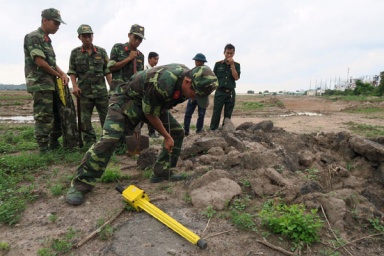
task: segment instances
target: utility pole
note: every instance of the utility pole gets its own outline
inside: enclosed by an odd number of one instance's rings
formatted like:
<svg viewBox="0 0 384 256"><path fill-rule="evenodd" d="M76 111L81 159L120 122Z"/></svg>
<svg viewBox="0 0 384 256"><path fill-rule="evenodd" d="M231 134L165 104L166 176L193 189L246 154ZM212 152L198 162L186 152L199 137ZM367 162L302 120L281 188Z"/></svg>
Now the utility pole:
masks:
<svg viewBox="0 0 384 256"><path fill-rule="evenodd" d="M346 83L347 81L346 88L349 89L349 68L348 66L347 75L347 80Z"/></svg>

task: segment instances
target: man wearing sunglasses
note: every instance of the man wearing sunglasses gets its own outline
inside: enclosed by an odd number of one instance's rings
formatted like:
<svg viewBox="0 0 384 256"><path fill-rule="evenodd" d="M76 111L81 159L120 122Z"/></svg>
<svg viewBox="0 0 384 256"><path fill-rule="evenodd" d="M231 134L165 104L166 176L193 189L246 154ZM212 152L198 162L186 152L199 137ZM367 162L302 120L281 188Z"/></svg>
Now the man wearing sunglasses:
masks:
<svg viewBox="0 0 384 256"><path fill-rule="evenodd" d="M35 123L35 130L34 135L39 148L40 153L43 154L50 150L58 149L59 145L58 139L62 134L60 118L56 95L56 78L61 78L64 86L67 86L69 80L67 76L56 63L56 56L51 43L50 34L55 34L58 30L61 24L66 24L61 18L60 12L57 9L51 8L42 11L41 18L41 25L37 30L33 31L25 36L24 41L25 67L25 74L27 90L33 97L33 111Z"/></svg>

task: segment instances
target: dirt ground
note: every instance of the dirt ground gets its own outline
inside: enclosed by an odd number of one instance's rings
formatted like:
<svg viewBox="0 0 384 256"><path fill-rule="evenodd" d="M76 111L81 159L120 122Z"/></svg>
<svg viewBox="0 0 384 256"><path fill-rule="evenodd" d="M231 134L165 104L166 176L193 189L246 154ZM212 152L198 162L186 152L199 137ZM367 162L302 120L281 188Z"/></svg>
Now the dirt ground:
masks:
<svg viewBox="0 0 384 256"><path fill-rule="evenodd" d="M208 242L208 248L204 251L189 243L146 214L123 211L111 224L114 229L114 236L104 241L97 236L65 255L223 255L287 255L257 242L262 239L262 233L253 233L239 230L226 220L218 217L210 219L203 215L201 209L194 208L185 198L187 189L183 182L173 183L164 182L157 184L152 184L142 176L142 171L136 169L136 159L126 156L122 156L117 158L119 167L124 173L131 176L131 182L145 191L150 197L155 205L187 226ZM75 242L79 242L97 229L96 222L105 222L121 211L125 204L115 189L115 184L98 184L92 193L87 196L84 205L75 207L65 204L64 196L56 197L50 195L46 182L42 178L37 180L41 187L36 188L40 198L26 208L20 223L11 227L0 223L0 242L5 241L11 245L11 250L5 255L36 255L38 250L43 247L47 240L62 237L70 227L80 231ZM345 111L364 104L384 107L381 103L332 101L317 97L293 96L264 97L256 95L237 95L237 105L242 101L257 101L267 105L279 100L283 105L264 108L260 111L243 111L235 108L232 121L235 126L248 122L258 123L267 120L273 121L274 126L293 134L306 134L333 133L344 131L351 133L349 123L384 126L384 113L368 114L352 114ZM354 248L350 247L348 252L341 250L333 253L324 243L320 243L306 250L304 255L384 255L383 239L373 240L367 239ZM28 100L17 106L0 105L0 117L11 116L30 116L32 112L32 101ZM60 173L54 180L59 180L75 173L76 166L53 166ZM277 247L284 248L289 251L290 245L287 241L272 235L268 239ZM182 123L186 104L184 103L172 110L173 115ZM211 103L206 113L205 128L208 129L213 105ZM369 234L363 232L351 235L350 241ZM53 223L48 220L51 214L56 214L59 218ZM323 241L331 238L330 232L324 232ZM192 124L196 122L197 110L193 117Z"/></svg>

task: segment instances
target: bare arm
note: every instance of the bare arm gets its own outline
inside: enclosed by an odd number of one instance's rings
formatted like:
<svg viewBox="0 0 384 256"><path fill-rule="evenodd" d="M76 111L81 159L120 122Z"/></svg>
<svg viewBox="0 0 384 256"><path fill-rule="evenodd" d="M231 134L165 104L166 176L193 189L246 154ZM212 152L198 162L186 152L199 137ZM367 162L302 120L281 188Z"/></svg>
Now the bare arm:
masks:
<svg viewBox="0 0 384 256"><path fill-rule="evenodd" d="M108 85L111 86L112 81L112 77L111 73L109 73L105 75Z"/></svg>
<svg viewBox="0 0 384 256"><path fill-rule="evenodd" d="M78 87L77 82L76 76L74 74L70 74L70 79L72 83L73 88L72 93L74 95L77 97L80 97L81 91L82 90Z"/></svg>
<svg viewBox="0 0 384 256"><path fill-rule="evenodd" d="M145 114L145 115L147 119L150 123L164 138L164 145L165 149L169 152L173 152L172 151L174 145L174 141L170 134L168 133L160 119L156 116L148 114Z"/></svg>

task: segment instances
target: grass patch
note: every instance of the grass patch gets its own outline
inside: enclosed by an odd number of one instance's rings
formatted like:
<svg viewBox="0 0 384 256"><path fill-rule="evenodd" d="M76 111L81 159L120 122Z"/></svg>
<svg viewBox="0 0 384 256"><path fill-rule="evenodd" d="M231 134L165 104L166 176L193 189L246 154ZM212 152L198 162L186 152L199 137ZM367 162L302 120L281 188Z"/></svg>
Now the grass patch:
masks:
<svg viewBox="0 0 384 256"><path fill-rule="evenodd" d="M374 107L365 107L367 108L361 107L360 107L353 109L349 109L344 112L351 113L368 114L379 113L383 112L383 110L382 108Z"/></svg>
<svg viewBox="0 0 384 256"><path fill-rule="evenodd" d="M265 107L266 106L262 103L254 101L246 101L242 102L238 102L236 105L236 109L243 111L259 110Z"/></svg>
<svg viewBox="0 0 384 256"><path fill-rule="evenodd" d="M353 122L349 122L345 123L349 128L351 130L362 136L367 137L377 137L384 136L384 127L382 126L375 126L364 124L360 124Z"/></svg>
<svg viewBox="0 0 384 256"><path fill-rule="evenodd" d="M384 101L384 98L382 97L369 96L357 95L349 95L345 96L325 96L325 98L327 98L330 100L335 101L339 100L344 101L354 101L363 102L367 101L372 102L380 102Z"/></svg>
<svg viewBox="0 0 384 256"><path fill-rule="evenodd" d="M262 220L262 224L268 228L272 233L281 234L292 240L294 245L293 250L297 248L303 249L305 245L309 245L320 240L320 231L323 222L317 214L317 209L314 209L307 213L304 204L294 204L289 206L283 203L276 203L272 200L268 200L263 206L263 208L259 215Z"/></svg>

